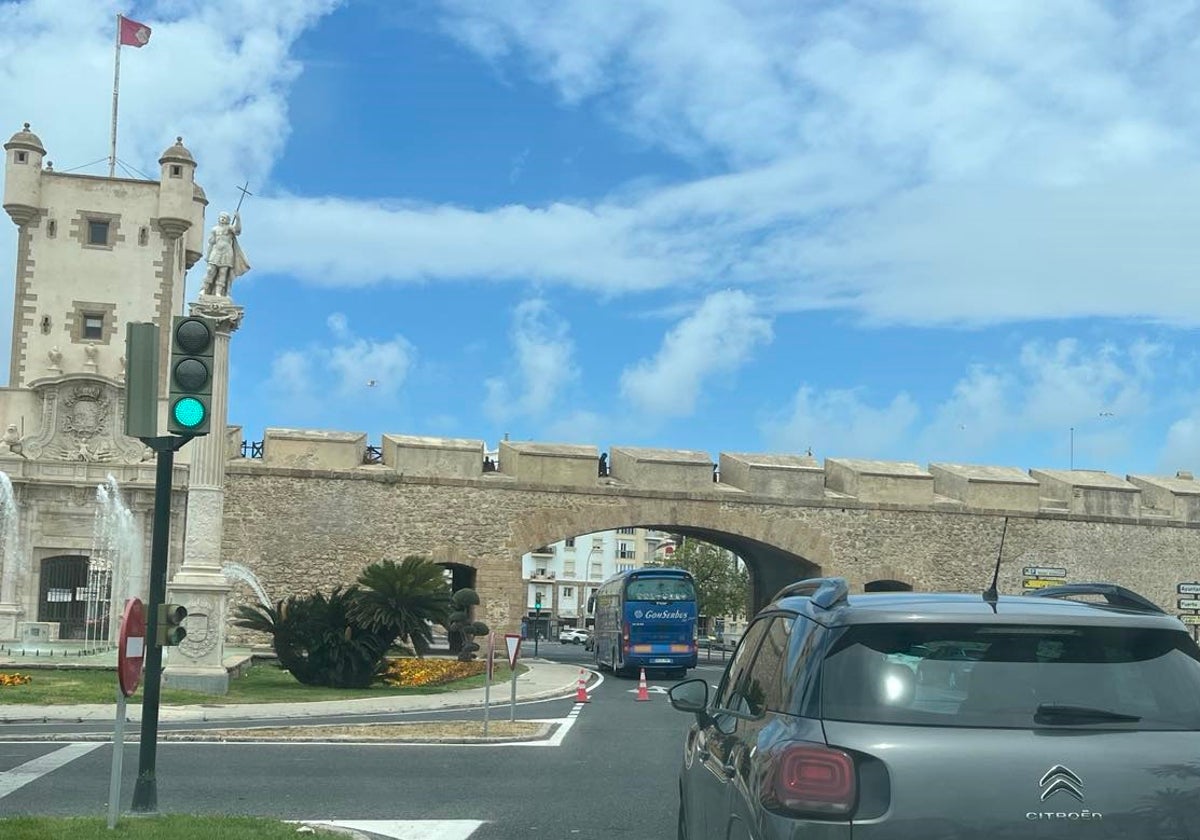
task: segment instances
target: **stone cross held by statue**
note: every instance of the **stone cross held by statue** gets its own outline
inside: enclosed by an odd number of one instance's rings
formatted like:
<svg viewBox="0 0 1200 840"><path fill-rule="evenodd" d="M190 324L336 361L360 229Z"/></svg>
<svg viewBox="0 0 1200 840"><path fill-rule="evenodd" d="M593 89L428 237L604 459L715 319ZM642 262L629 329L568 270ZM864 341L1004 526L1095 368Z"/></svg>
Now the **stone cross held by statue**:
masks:
<svg viewBox="0 0 1200 840"><path fill-rule="evenodd" d="M246 181L244 185L236 188L242 193L234 213L236 214L240 211L240 207L244 199L248 195L253 195L253 193L249 192L247 188L248 186L248 181Z"/></svg>

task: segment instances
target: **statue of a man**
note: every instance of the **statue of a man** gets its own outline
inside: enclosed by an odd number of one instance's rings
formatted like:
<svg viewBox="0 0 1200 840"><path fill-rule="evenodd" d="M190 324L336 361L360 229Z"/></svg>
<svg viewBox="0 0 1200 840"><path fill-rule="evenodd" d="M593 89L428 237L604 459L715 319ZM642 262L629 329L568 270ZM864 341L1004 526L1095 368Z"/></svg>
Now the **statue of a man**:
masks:
<svg viewBox="0 0 1200 840"><path fill-rule="evenodd" d="M206 258L208 267L203 286L203 294L228 297L233 280L247 272L250 266L236 239L241 232L240 215L221 212L218 217L218 222L211 231L209 239L209 248Z"/></svg>

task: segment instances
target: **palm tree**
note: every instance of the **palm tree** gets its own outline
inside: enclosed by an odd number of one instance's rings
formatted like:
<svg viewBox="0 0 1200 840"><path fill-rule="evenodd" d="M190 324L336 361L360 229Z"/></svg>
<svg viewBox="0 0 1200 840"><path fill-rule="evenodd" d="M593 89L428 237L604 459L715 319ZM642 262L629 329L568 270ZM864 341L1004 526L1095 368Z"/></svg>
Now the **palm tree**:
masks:
<svg viewBox="0 0 1200 840"><path fill-rule="evenodd" d="M351 617L351 611L361 594L355 586L345 590L338 586L327 596L319 592L305 596L293 596L270 607L241 606L237 608L235 625L271 635L280 666L303 684L336 687L367 687L378 672L391 639L362 626Z"/></svg>
<svg viewBox="0 0 1200 840"><path fill-rule="evenodd" d="M400 564L388 559L368 566L357 580L362 588L351 608L351 618L391 644L397 641L409 644L418 655L427 654L432 644L432 624L445 625L450 608L450 588L446 582L441 567L418 555L409 555Z"/></svg>

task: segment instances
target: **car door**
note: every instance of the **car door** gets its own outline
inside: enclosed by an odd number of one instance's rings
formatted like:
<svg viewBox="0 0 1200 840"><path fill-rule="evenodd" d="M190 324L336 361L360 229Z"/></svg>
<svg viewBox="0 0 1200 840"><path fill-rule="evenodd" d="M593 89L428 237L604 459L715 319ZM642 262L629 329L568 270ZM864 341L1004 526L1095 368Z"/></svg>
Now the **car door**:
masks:
<svg viewBox="0 0 1200 840"><path fill-rule="evenodd" d="M689 803L693 808L694 821L703 823L703 827L692 840L726 840L729 826L729 786L734 770L728 762L746 712L743 696L737 689L742 684L770 619L755 620L744 634L728 666L711 707L709 718L698 728L695 747L696 772L691 775L695 783Z"/></svg>
<svg viewBox="0 0 1200 840"><path fill-rule="evenodd" d="M760 778L756 768L756 755L768 744L763 732L777 714L787 712L787 683L784 672L794 625L799 620L795 615L781 613L771 617L753 658L741 681L734 689L736 706L745 710L745 717L740 718L736 737L730 739L725 761L727 776L727 825L722 840L755 840L754 826L759 823L760 793Z"/></svg>

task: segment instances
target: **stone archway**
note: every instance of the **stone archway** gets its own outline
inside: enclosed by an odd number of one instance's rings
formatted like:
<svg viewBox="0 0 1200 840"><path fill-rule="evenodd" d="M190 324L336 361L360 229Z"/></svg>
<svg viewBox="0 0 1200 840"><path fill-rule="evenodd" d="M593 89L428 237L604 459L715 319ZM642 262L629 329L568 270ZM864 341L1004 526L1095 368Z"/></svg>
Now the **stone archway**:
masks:
<svg viewBox="0 0 1200 840"><path fill-rule="evenodd" d="M890 579L871 580L864 584L864 592L908 592L913 591L913 585L900 580Z"/></svg>
<svg viewBox="0 0 1200 840"><path fill-rule="evenodd" d="M513 524L511 542L511 561L519 566L521 556L538 548L577 536L629 527L642 527L695 538L731 551L746 561L751 583L748 598L749 616L758 611L784 586L797 580L821 575L831 558L829 539L805 522L764 517L728 516L714 515L711 505L699 505L688 500L667 500L636 498L615 504L574 509L541 509L519 518Z"/></svg>

